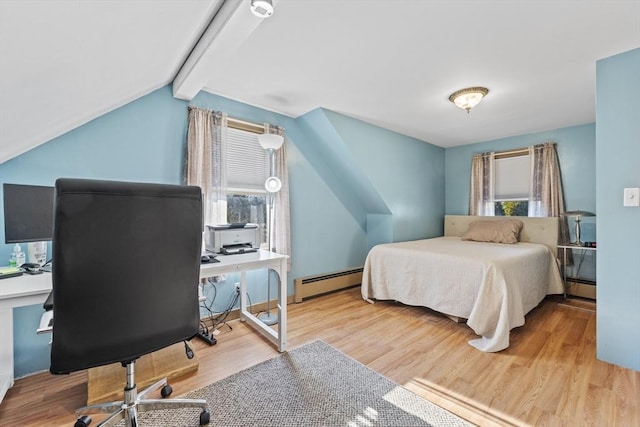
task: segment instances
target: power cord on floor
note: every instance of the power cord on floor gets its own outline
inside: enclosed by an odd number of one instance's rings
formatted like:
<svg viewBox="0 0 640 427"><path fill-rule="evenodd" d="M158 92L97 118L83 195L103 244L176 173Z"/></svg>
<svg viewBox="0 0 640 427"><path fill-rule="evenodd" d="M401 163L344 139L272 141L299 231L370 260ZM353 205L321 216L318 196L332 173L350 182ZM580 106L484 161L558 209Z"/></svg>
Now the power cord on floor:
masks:
<svg viewBox="0 0 640 427"><path fill-rule="evenodd" d="M237 287L228 306L222 313L215 317L210 317L210 321L213 328L217 328L219 325L223 324L227 326L230 331L234 329L228 324L226 320L233 309L239 300L240 292Z"/></svg>
<svg viewBox="0 0 640 427"><path fill-rule="evenodd" d="M208 317L205 319L209 322L200 321L200 330L199 337L212 345L215 344L216 340L210 331L216 331L222 325L227 326L231 332L233 328L227 321L228 317L235 307L240 298L240 290L236 283L236 288L227 306L222 312L216 313L214 310L214 305L218 290L215 282L209 280L208 283L212 285L213 291L213 296L209 301L209 297L199 305L208 312ZM251 299L249 293L246 293L249 305L249 312L253 312Z"/></svg>

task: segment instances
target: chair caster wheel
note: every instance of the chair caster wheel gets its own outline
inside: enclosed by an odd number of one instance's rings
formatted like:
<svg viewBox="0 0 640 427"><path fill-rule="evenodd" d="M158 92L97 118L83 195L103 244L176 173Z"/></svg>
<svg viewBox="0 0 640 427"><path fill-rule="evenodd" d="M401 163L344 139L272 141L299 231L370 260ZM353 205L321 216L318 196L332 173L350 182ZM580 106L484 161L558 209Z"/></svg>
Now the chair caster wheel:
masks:
<svg viewBox="0 0 640 427"><path fill-rule="evenodd" d="M77 419L74 425L74 427L87 427L92 421L91 417L86 415L83 415Z"/></svg>
<svg viewBox="0 0 640 427"><path fill-rule="evenodd" d="M202 426L209 424L210 420L210 415L209 411L205 410L203 410L200 414L199 425Z"/></svg>
<svg viewBox="0 0 640 427"><path fill-rule="evenodd" d="M162 398L166 398L170 396L172 394L173 390L171 386L167 384L168 385L163 386L161 390L161 394Z"/></svg>

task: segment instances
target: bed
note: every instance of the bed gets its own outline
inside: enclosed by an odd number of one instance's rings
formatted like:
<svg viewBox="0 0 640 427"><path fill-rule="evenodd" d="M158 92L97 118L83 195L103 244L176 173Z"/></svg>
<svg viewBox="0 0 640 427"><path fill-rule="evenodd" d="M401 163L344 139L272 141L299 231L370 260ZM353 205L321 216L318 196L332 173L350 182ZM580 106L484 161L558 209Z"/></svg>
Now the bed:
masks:
<svg viewBox="0 0 640 427"><path fill-rule="evenodd" d="M437 238L377 245L368 254L363 271L362 296L366 301L381 300L394 300L408 305L423 306L450 316L467 319L466 324L481 337L468 343L484 352L495 352L508 348L510 330L525 324L525 315L539 304L547 295L564 293L557 261L558 218L518 218L523 223L517 244L509 244L462 240L461 236L468 237L468 231L471 224L478 221L501 221L503 217L482 217L447 215L445 219L445 236Z"/></svg>

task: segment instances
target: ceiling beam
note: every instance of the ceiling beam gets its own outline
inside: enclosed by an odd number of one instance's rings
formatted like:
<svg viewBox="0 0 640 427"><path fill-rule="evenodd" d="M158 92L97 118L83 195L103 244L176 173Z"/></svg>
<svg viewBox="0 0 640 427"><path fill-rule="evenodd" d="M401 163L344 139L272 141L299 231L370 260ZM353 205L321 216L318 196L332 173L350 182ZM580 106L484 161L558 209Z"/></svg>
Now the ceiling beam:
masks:
<svg viewBox="0 0 640 427"><path fill-rule="evenodd" d="M211 67L211 63L215 63L215 57L235 50L250 37L253 32L263 23L264 19L257 17L250 12L249 2L233 0L222 0L222 4L200 39L196 44L177 74L173 82L173 97L189 101L194 98L210 79L215 78L215 66ZM278 2L274 1L274 6Z"/></svg>

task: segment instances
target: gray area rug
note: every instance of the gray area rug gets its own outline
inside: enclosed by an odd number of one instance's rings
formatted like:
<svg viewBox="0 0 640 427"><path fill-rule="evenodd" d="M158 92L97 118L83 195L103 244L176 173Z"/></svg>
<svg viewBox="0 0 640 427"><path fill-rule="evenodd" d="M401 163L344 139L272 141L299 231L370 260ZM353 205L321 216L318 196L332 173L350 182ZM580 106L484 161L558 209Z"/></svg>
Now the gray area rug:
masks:
<svg viewBox="0 0 640 427"><path fill-rule="evenodd" d="M470 426L467 422L409 391L321 341L315 341L249 368L203 388L186 394L186 398L205 398L209 405L212 426L439 426ZM198 426L199 409L181 409L174 411L157 411L140 414L141 425L162 426Z"/></svg>

